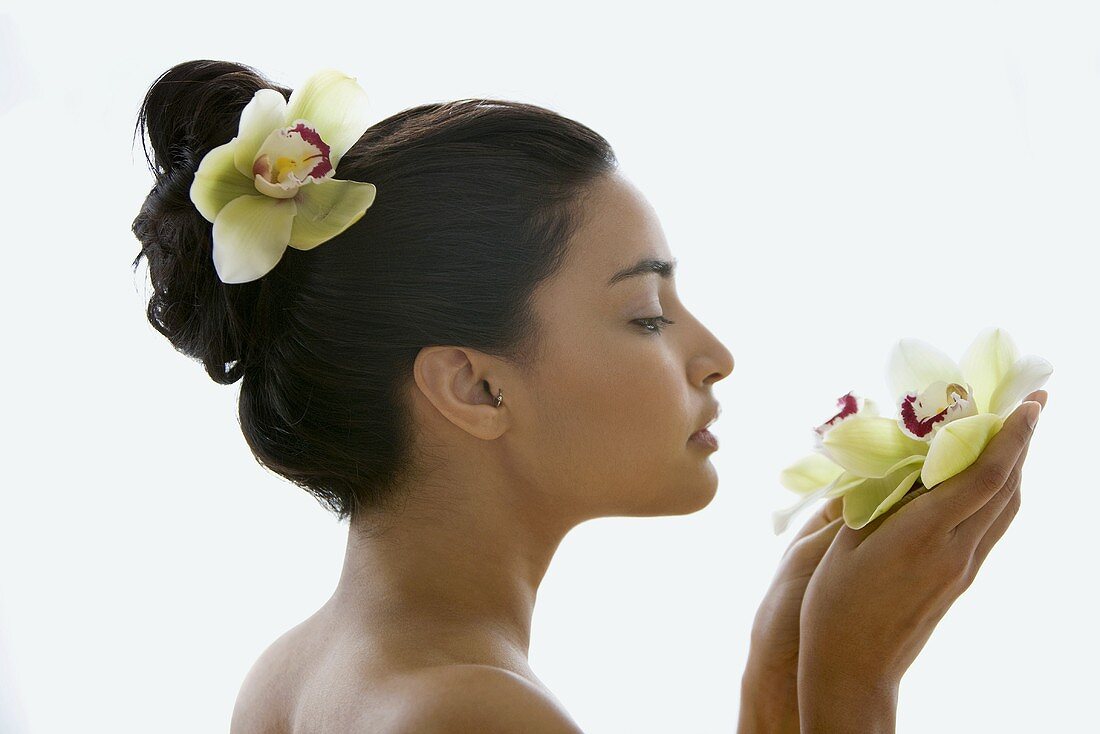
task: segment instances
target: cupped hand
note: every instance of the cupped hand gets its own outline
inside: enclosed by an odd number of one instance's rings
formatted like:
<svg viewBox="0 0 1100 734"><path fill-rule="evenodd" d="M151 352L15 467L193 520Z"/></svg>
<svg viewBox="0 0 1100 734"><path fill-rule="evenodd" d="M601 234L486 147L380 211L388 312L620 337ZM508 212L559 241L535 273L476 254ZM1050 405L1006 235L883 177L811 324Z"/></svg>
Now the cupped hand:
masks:
<svg viewBox="0 0 1100 734"><path fill-rule="evenodd" d="M771 673L773 678L788 677L793 687L797 677L800 624L800 612L805 591L816 568L843 522L842 515L842 499L838 497L823 504L795 536L782 557L769 587L756 613L752 630L750 660Z"/></svg>
<svg viewBox="0 0 1100 734"><path fill-rule="evenodd" d="M801 609L798 687L802 718L820 716L824 704L840 709L878 691L895 696L902 677L954 600L969 587L993 545L1000 539L1019 510L1022 467L1033 432L1026 419L1027 410L1045 405L1048 393L1038 389L1013 412L972 465L934 487L911 493L907 502L858 530L840 526L806 587Z"/></svg>
<svg viewBox="0 0 1100 734"><path fill-rule="evenodd" d="M836 498L822 505L795 536L782 557L777 570L755 616L752 630L749 657L742 682L742 696L739 732L769 731L775 734L799 731L797 687L799 636L799 616L805 590L817 565L843 522L841 498Z"/></svg>
<svg viewBox="0 0 1100 734"><path fill-rule="evenodd" d="M756 697L767 696L769 700L752 702L773 712L786 711L793 726L790 730L797 731L797 685L801 610L806 589L820 561L843 524L843 498L838 497L825 502L795 535L782 558L754 618L746 677L749 683L758 689ZM873 522L878 524L927 489L918 487L907 494L889 510Z"/></svg>

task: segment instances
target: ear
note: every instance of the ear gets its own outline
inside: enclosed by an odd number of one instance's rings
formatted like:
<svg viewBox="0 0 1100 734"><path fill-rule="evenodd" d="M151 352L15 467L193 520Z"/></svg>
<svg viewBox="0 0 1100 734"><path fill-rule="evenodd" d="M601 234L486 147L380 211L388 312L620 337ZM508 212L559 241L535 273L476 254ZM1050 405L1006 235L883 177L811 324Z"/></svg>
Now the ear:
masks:
<svg viewBox="0 0 1100 734"><path fill-rule="evenodd" d="M414 363L414 379L419 389L440 414L453 424L477 438L489 440L499 437L507 426L503 405L499 408L495 407L495 393L490 392L487 370L491 365L491 359L476 350L447 346L431 346L420 349Z"/></svg>

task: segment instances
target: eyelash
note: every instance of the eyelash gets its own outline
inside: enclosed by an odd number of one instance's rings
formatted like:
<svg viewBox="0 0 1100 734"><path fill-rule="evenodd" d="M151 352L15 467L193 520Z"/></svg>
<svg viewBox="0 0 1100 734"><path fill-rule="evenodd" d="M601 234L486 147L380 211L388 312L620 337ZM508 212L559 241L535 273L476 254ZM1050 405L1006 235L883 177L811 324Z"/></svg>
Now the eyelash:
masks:
<svg viewBox="0 0 1100 734"><path fill-rule="evenodd" d="M669 325L676 322L665 318L663 315L654 317L635 320L635 323L639 323L645 331L654 334L658 334L662 332L664 327L659 324Z"/></svg>

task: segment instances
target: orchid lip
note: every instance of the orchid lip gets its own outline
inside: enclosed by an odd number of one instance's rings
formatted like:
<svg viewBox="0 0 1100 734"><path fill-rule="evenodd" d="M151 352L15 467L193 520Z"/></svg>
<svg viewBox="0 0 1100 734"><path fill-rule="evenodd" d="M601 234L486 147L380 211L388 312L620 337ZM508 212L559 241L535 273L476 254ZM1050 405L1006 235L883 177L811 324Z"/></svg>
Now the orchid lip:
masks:
<svg viewBox="0 0 1100 734"><path fill-rule="evenodd" d="M909 391L900 399L898 424L900 429L911 438L928 442L939 428L955 420L972 414L976 411L970 386L954 383L936 382L921 392Z"/></svg>
<svg viewBox="0 0 1100 734"><path fill-rule="evenodd" d="M877 409L872 401L861 397L853 390L836 399L836 405L839 410L836 414L822 424L813 428L813 440L815 446L819 451L822 447L825 434L848 419L860 415L877 415Z"/></svg>
<svg viewBox="0 0 1100 734"><path fill-rule="evenodd" d="M323 181L333 177L334 169L330 159L331 148L308 121L300 119L290 125L272 130L261 145L253 162L252 172L256 187L260 192L276 198L289 198L294 196L299 188L306 183Z"/></svg>
<svg viewBox="0 0 1100 734"><path fill-rule="evenodd" d="M859 409L858 403L858 399L853 391L851 391L837 399L837 407L840 408L839 412L824 423L814 429L819 435L823 435L828 429L839 423L849 416L857 414Z"/></svg>

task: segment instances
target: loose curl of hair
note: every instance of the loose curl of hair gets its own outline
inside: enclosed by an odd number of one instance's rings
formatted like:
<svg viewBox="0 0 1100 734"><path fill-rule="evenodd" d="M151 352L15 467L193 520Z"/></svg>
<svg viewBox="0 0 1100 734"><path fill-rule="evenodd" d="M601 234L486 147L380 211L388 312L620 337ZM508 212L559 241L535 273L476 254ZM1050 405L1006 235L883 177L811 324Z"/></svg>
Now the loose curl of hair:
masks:
<svg viewBox="0 0 1100 734"><path fill-rule="evenodd" d="M240 113L258 89L276 89L288 100L291 90L273 83L249 66L228 61L192 60L173 66L150 85L134 127L156 180L131 228L142 245L132 267L146 257L153 292L146 308L149 321L178 350L202 362L211 379L226 385L241 380L238 410L242 431L258 462L308 491L341 520L384 508L423 461L407 397L415 358L422 346L450 345L474 348L527 370L539 357L542 342L532 300L537 287L562 267L569 239L581 220L581 203L596 179L619 165L608 142L591 129L546 108L505 100L469 99L413 107L374 124L340 160L336 177L375 183L378 197L362 218L338 236L307 252L289 248L274 269L256 281L238 284L221 283L212 263L212 226L190 201L189 188L203 155L237 135Z"/></svg>

